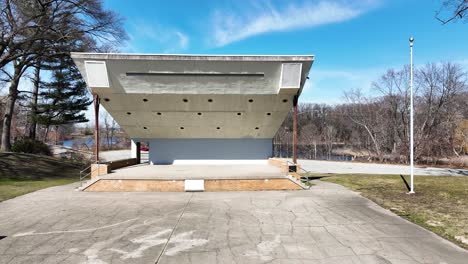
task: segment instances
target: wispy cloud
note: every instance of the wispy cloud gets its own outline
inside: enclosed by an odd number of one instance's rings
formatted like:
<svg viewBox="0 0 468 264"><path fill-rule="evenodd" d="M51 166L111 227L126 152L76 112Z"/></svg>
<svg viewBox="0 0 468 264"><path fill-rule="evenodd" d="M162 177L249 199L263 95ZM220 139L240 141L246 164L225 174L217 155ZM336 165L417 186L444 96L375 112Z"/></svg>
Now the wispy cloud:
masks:
<svg viewBox="0 0 468 264"><path fill-rule="evenodd" d="M301 96L301 102L307 102L337 104L343 103L343 96L345 91L360 88L367 95L376 95L376 93L372 87L372 83L378 79L387 69L387 67L374 67L376 68L353 69L312 69L310 75L310 79L307 81Z"/></svg>
<svg viewBox="0 0 468 264"><path fill-rule="evenodd" d="M211 41L215 46L222 46L263 33L278 31L284 31L317 26L345 21L355 18L371 9L377 5L377 0L357 1L360 3L350 3L349 1L333 0L322 1L306 2L301 5L290 4L284 7L275 7L270 2L257 3L249 5L245 5L245 10L236 14L231 11L215 10L213 17L212 24L214 28Z"/></svg>
<svg viewBox="0 0 468 264"><path fill-rule="evenodd" d="M468 59L458 59L460 60L455 60L454 62L460 65L467 70L468 70Z"/></svg>
<svg viewBox="0 0 468 264"><path fill-rule="evenodd" d="M176 31L175 34L178 38L179 39L178 44L179 42L179 48L182 49L187 49L189 44L189 37L183 33L178 31Z"/></svg>
<svg viewBox="0 0 468 264"><path fill-rule="evenodd" d="M162 26L152 22L150 23L146 21L138 21L130 23L129 32L129 40L125 48L125 52L153 52L169 53L180 52L188 49L190 42L190 38L185 33L178 29L166 26ZM152 44L154 45L147 45Z"/></svg>

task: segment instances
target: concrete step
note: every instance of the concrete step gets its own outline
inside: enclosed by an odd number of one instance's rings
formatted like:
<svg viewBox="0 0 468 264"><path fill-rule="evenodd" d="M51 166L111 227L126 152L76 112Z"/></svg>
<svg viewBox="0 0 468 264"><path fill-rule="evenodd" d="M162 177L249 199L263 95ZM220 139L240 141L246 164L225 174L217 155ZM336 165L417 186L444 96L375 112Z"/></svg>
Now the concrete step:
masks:
<svg viewBox="0 0 468 264"><path fill-rule="evenodd" d="M306 185L292 176L287 176L280 178L228 179L199 179L195 180L191 179L147 179L121 179L97 178L88 182L78 189L84 191L96 191L119 192L182 192L207 191L211 192L216 191L250 191L273 190L297 190L310 189Z"/></svg>
<svg viewBox="0 0 468 264"><path fill-rule="evenodd" d="M296 177L292 175L288 175L289 179L304 189L309 190L310 188L311 187L307 185L302 181L297 179Z"/></svg>

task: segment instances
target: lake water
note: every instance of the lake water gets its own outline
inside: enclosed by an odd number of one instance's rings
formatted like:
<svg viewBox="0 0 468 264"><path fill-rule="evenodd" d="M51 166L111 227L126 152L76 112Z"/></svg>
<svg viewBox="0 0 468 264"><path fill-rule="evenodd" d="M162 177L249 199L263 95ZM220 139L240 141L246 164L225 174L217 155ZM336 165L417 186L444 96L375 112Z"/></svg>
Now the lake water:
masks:
<svg viewBox="0 0 468 264"><path fill-rule="evenodd" d="M94 143L94 137L85 137L83 138L75 138L68 140L63 141L62 145L66 147L73 147L74 144L78 146L82 146L85 145L89 147L91 147ZM100 145L106 143L106 139L105 138L101 138L100 141ZM117 142L117 138L113 137L115 138L112 138L112 144L118 143Z"/></svg>

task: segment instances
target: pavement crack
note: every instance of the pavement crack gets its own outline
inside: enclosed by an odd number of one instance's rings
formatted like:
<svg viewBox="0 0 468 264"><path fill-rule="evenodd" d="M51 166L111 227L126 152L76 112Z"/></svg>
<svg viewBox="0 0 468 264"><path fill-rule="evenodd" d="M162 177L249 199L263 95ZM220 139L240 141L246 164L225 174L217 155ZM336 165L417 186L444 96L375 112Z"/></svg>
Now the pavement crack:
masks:
<svg viewBox="0 0 468 264"><path fill-rule="evenodd" d="M349 249L353 252L353 254L357 256L358 255L354 250L352 247L353 246L350 246L342 242L341 239L340 239L331 232L330 231L327 226L323 226L324 230L332 237L341 245L344 247L345 247Z"/></svg>
<svg viewBox="0 0 468 264"><path fill-rule="evenodd" d="M183 210L179 217L170 234L161 252L155 262L155 264L158 264L160 260L160 259L166 250L169 243L178 226L180 221L184 214L194 194L192 193L190 197L185 205Z"/></svg>

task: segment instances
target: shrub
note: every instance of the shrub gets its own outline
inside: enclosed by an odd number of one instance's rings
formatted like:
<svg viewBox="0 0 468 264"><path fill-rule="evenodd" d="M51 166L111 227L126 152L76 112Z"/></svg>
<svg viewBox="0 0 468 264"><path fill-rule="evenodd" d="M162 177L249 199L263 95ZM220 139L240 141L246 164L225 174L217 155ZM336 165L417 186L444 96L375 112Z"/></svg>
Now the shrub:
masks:
<svg viewBox="0 0 468 264"><path fill-rule="evenodd" d="M89 135L93 135L93 131L90 131L92 130L88 127L85 127L84 131L84 135L88 136Z"/></svg>
<svg viewBox="0 0 468 264"><path fill-rule="evenodd" d="M50 156L52 155L51 151L48 145L40 141L28 139L29 138L23 138L25 139L16 140L12 146L12 151L14 152L25 153L38 154Z"/></svg>

